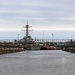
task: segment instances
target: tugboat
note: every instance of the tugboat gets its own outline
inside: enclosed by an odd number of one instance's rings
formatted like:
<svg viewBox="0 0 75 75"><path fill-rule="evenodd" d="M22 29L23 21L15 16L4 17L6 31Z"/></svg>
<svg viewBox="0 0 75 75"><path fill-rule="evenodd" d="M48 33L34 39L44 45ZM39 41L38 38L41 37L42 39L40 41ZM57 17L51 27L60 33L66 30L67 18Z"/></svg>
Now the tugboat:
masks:
<svg viewBox="0 0 75 75"><path fill-rule="evenodd" d="M54 46L45 45L41 47L41 50L56 50L56 47Z"/></svg>
<svg viewBox="0 0 75 75"><path fill-rule="evenodd" d="M24 42L23 45L24 45L24 49L27 50L40 50L41 46L37 43L36 44L35 39L34 41L30 35L29 37L29 28L32 27L28 25L28 21L26 26L23 27L26 28L25 33L26 31L26 36L22 39L20 40Z"/></svg>

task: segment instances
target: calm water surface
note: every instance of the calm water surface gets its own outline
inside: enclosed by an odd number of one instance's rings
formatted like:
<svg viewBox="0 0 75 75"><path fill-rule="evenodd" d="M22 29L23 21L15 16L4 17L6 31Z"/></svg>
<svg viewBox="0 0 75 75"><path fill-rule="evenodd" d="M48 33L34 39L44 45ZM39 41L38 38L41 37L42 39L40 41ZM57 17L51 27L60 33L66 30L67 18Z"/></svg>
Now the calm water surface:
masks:
<svg viewBox="0 0 75 75"><path fill-rule="evenodd" d="M75 54L66 52L60 50L58 51L28 51L16 53L1 55L0 56L0 75L75 75Z"/></svg>

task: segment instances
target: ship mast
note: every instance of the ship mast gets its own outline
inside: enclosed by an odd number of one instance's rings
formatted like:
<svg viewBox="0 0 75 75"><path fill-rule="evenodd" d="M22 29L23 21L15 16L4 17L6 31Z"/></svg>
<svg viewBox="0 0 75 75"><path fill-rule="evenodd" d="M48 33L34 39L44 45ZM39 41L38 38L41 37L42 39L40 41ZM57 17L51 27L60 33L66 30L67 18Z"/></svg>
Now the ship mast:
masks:
<svg viewBox="0 0 75 75"><path fill-rule="evenodd" d="M25 31L26 33L26 38L28 38L29 34L29 28L32 27L28 25L28 21L27 20L27 25L23 27L27 29Z"/></svg>
<svg viewBox="0 0 75 75"><path fill-rule="evenodd" d="M26 31L26 39L28 37L29 33L29 27L28 22L27 20Z"/></svg>

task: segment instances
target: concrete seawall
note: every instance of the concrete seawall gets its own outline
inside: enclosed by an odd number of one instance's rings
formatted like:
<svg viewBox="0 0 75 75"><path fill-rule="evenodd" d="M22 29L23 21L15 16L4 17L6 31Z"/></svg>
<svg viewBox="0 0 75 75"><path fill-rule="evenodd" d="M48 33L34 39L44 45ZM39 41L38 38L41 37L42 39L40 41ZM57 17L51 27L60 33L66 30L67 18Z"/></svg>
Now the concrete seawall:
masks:
<svg viewBox="0 0 75 75"><path fill-rule="evenodd" d="M22 48L0 48L0 54L12 53L23 51L25 50Z"/></svg>

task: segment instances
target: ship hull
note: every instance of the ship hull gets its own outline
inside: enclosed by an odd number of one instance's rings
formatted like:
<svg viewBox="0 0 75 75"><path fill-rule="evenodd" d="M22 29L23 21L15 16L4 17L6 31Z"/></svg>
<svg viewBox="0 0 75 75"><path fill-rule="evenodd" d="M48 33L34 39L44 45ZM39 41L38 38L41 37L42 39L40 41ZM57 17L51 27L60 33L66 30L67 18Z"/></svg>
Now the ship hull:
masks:
<svg viewBox="0 0 75 75"><path fill-rule="evenodd" d="M29 50L40 50L41 48L41 46L39 45L25 45L24 49Z"/></svg>

